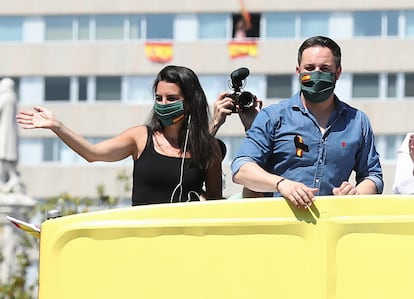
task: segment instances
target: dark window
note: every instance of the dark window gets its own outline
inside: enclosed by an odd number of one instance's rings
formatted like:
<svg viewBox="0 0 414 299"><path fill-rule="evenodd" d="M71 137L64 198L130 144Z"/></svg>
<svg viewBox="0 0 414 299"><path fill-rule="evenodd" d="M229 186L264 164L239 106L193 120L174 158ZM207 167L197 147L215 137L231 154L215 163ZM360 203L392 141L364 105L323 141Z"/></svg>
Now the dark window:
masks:
<svg viewBox="0 0 414 299"><path fill-rule="evenodd" d="M68 77L47 77L49 78L45 78L45 101L58 101L62 100L67 101L70 99L70 78Z"/></svg>
<svg viewBox="0 0 414 299"><path fill-rule="evenodd" d="M243 39L243 34L244 34L246 38L256 38L260 36L260 14L254 13L250 13L250 21L251 25L250 28L246 28L246 21L241 14L233 14L233 28L232 37L234 38L238 38L237 34L236 33L238 32L242 34L238 37Z"/></svg>
<svg viewBox="0 0 414 299"><path fill-rule="evenodd" d="M405 91L404 95L407 97L414 97L414 73L408 73L406 74L405 75Z"/></svg>
<svg viewBox="0 0 414 299"><path fill-rule="evenodd" d="M268 75L267 78L267 93L266 97L269 98L290 98L292 95L292 85L291 81L292 77L291 75Z"/></svg>
<svg viewBox="0 0 414 299"><path fill-rule="evenodd" d="M96 100L120 100L121 96L121 77L97 77L96 80Z"/></svg>
<svg viewBox="0 0 414 299"><path fill-rule="evenodd" d="M87 77L79 77L78 80L78 101L86 101L87 99Z"/></svg>

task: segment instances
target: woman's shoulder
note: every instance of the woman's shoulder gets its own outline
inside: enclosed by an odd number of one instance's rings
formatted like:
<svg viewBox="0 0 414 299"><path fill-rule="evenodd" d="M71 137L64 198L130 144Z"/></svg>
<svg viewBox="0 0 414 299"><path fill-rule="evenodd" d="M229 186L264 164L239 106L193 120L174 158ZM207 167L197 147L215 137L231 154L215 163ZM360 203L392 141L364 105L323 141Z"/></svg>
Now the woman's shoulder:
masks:
<svg viewBox="0 0 414 299"><path fill-rule="evenodd" d="M146 143L147 137L148 137L149 129L147 126L143 125L136 125L138 126L134 126L127 129L120 135L122 135L128 138L135 140L135 143L139 144Z"/></svg>
<svg viewBox="0 0 414 299"><path fill-rule="evenodd" d="M138 126L131 127L124 131L124 134L128 135L134 142L136 145L137 151L135 155L134 154L134 159L138 158L145 148L147 144L149 129L146 125L136 125Z"/></svg>
<svg viewBox="0 0 414 299"><path fill-rule="evenodd" d="M145 125L139 125L128 128L125 132L127 132L125 133L136 135L136 134L140 136L141 135L145 133L146 134L148 133L149 129L150 128Z"/></svg>

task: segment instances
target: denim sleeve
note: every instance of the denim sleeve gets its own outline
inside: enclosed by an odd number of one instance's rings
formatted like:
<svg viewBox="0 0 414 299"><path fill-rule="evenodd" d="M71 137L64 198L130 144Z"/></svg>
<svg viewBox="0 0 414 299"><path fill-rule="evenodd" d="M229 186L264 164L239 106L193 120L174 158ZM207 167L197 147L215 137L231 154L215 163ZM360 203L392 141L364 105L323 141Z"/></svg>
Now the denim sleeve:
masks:
<svg viewBox="0 0 414 299"><path fill-rule="evenodd" d="M234 177L243 165L249 162L255 162L254 160L249 157L239 157L234 159L231 165L232 177Z"/></svg>
<svg viewBox="0 0 414 299"><path fill-rule="evenodd" d="M247 132L246 138L243 141L232 163L231 168L233 177L238 172L241 166L248 162L253 162L258 164L259 166L264 167L268 157L272 150L271 148L274 132L274 123L271 119L275 119L271 114L271 106L265 108L258 113L251 127Z"/></svg>
<svg viewBox="0 0 414 299"><path fill-rule="evenodd" d="M374 182L377 188L378 195L382 193L384 187L382 171L378 152L376 151L373 132L368 118L365 114L361 114L363 115L362 122L364 137L363 143L361 144L361 148L357 155L356 172L356 180L358 185L363 179L369 179Z"/></svg>

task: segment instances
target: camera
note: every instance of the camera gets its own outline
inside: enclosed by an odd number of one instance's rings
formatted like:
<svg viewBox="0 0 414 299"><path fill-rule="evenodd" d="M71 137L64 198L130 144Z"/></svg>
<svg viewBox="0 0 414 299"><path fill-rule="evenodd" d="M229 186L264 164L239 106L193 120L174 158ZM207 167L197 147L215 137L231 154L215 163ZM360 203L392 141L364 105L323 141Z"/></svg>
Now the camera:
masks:
<svg viewBox="0 0 414 299"><path fill-rule="evenodd" d="M245 85L245 80L249 74L249 68L243 67L233 71L230 75L230 82L229 87L234 91L229 97L233 99L234 105L232 111L234 114L236 111L236 106L237 104L241 110L246 109L254 106L256 101L256 97L250 92L246 91L242 91L242 89Z"/></svg>

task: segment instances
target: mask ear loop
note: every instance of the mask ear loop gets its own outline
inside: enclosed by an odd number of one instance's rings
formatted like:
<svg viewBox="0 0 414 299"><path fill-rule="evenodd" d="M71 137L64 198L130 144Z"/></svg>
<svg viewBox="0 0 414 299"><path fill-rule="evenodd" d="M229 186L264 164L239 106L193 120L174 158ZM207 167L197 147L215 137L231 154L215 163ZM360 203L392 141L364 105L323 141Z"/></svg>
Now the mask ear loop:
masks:
<svg viewBox="0 0 414 299"><path fill-rule="evenodd" d="M189 131L189 127L191 120L191 115L189 115L188 120L186 135L185 139L184 146L180 168L180 175L179 182L172 192L170 199L170 203L173 203L173 198L178 189L179 191L179 199L178 199L181 203L182 192L183 194L183 188L182 184L183 180L184 164L188 141Z"/></svg>

